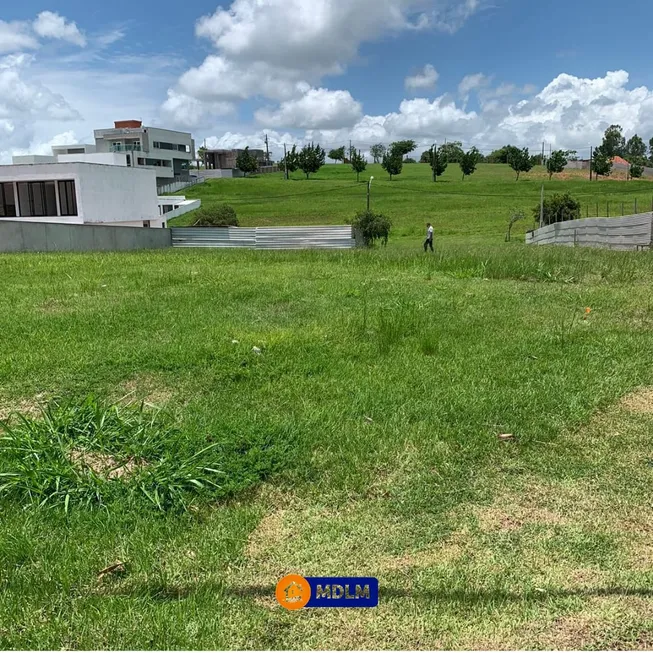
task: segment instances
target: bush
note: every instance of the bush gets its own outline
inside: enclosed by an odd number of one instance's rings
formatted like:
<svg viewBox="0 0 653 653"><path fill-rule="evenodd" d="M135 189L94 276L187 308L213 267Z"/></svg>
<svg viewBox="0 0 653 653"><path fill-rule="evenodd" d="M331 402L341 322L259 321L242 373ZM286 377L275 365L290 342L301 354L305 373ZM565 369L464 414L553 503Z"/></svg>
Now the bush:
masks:
<svg viewBox="0 0 653 653"><path fill-rule="evenodd" d="M414 164L418 162L415 159L411 158L407 158L404 160L404 164Z"/></svg>
<svg viewBox="0 0 653 653"><path fill-rule="evenodd" d="M543 226L559 222L580 219L581 215L581 204L568 193L563 194L555 194L551 197L545 199L544 204L544 215ZM535 220L539 225L540 217L540 203L532 210Z"/></svg>
<svg viewBox="0 0 653 653"><path fill-rule="evenodd" d="M228 204L223 204L199 209L195 214L197 219L193 226L200 227L220 227L237 226L239 225L235 209Z"/></svg>
<svg viewBox="0 0 653 653"><path fill-rule="evenodd" d="M367 247L373 246L376 240L381 240L385 246L387 244L392 223L385 215L368 211L362 211L357 213L354 219L351 223L354 229L359 232L360 236Z"/></svg>

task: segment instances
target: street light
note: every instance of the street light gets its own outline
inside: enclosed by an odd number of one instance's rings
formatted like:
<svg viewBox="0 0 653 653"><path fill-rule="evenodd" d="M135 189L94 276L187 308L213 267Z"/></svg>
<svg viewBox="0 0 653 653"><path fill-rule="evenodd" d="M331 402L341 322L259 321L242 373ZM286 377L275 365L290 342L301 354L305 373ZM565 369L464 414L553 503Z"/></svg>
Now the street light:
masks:
<svg viewBox="0 0 653 653"><path fill-rule="evenodd" d="M368 213L370 209L370 198L371 186L373 179L374 181L374 176L371 176L368 182L367 193L367 209Z"/></svg>

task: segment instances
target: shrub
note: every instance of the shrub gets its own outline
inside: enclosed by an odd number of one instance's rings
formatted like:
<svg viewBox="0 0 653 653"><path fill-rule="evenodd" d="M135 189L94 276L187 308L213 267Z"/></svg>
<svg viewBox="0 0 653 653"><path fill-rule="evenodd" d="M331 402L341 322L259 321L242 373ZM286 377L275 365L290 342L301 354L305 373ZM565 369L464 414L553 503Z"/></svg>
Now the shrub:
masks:
<svg viewBox="0 0 653 653"><path fill-rule="evenodd" d="M381 240L385 246L388 241L389 235L391 228L391 221L385 215L368 211L362 211L357 213L354 219L351 223L354 229L359 232L365 246L369 247L373 246L376 240Z"/></svg>
<svg viewBox="0 0 653 653"><path fill-rule="evenodd" d="M407 158L404 160L404 164L414 164L418 162L415 159L411 158Z"/></svg>
<svg viewBox="0 0 653 653"><path fill-rule="evenodd" d="M581 204L568 193L563 194L556 194L545 199L544 204L543 226L559 222L578 219L581 217ZM540 217L540 203L533 210L535 220L539 225Z"/></svg>
<svg viewBox="0 0 653 653"><path fill-rule="evenodd" d="M195 214L197 219L193 226L200 227L218 227L237 226L239 225L235 209L228 204L223 204L199 209Z"/></svg>

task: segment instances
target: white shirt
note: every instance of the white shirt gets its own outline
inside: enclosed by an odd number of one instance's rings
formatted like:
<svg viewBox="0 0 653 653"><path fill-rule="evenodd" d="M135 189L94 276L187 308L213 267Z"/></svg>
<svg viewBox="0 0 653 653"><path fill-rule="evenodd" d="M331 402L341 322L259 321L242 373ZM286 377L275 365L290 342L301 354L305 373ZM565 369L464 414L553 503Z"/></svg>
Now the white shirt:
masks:
<svg viewBox="0 0 653 653"><path fill-rule="evenodd" d="M434 230L433 226L431 226L428 228L427 235L427 239L431 239L433 238Z"/></svg>

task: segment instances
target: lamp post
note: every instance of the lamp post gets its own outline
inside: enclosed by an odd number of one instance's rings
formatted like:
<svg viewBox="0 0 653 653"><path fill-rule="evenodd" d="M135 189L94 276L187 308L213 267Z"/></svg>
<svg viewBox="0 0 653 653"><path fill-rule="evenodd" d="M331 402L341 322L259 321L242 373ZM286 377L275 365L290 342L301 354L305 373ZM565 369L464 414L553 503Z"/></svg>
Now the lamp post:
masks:
<svg viewBox="0 0 653 653"><path fill-rule="evenodd" d="M368 213L370 209L370 201L371 185L374 178L375 177L371 176L368 182L367 191L367 209Z"/></svg>

